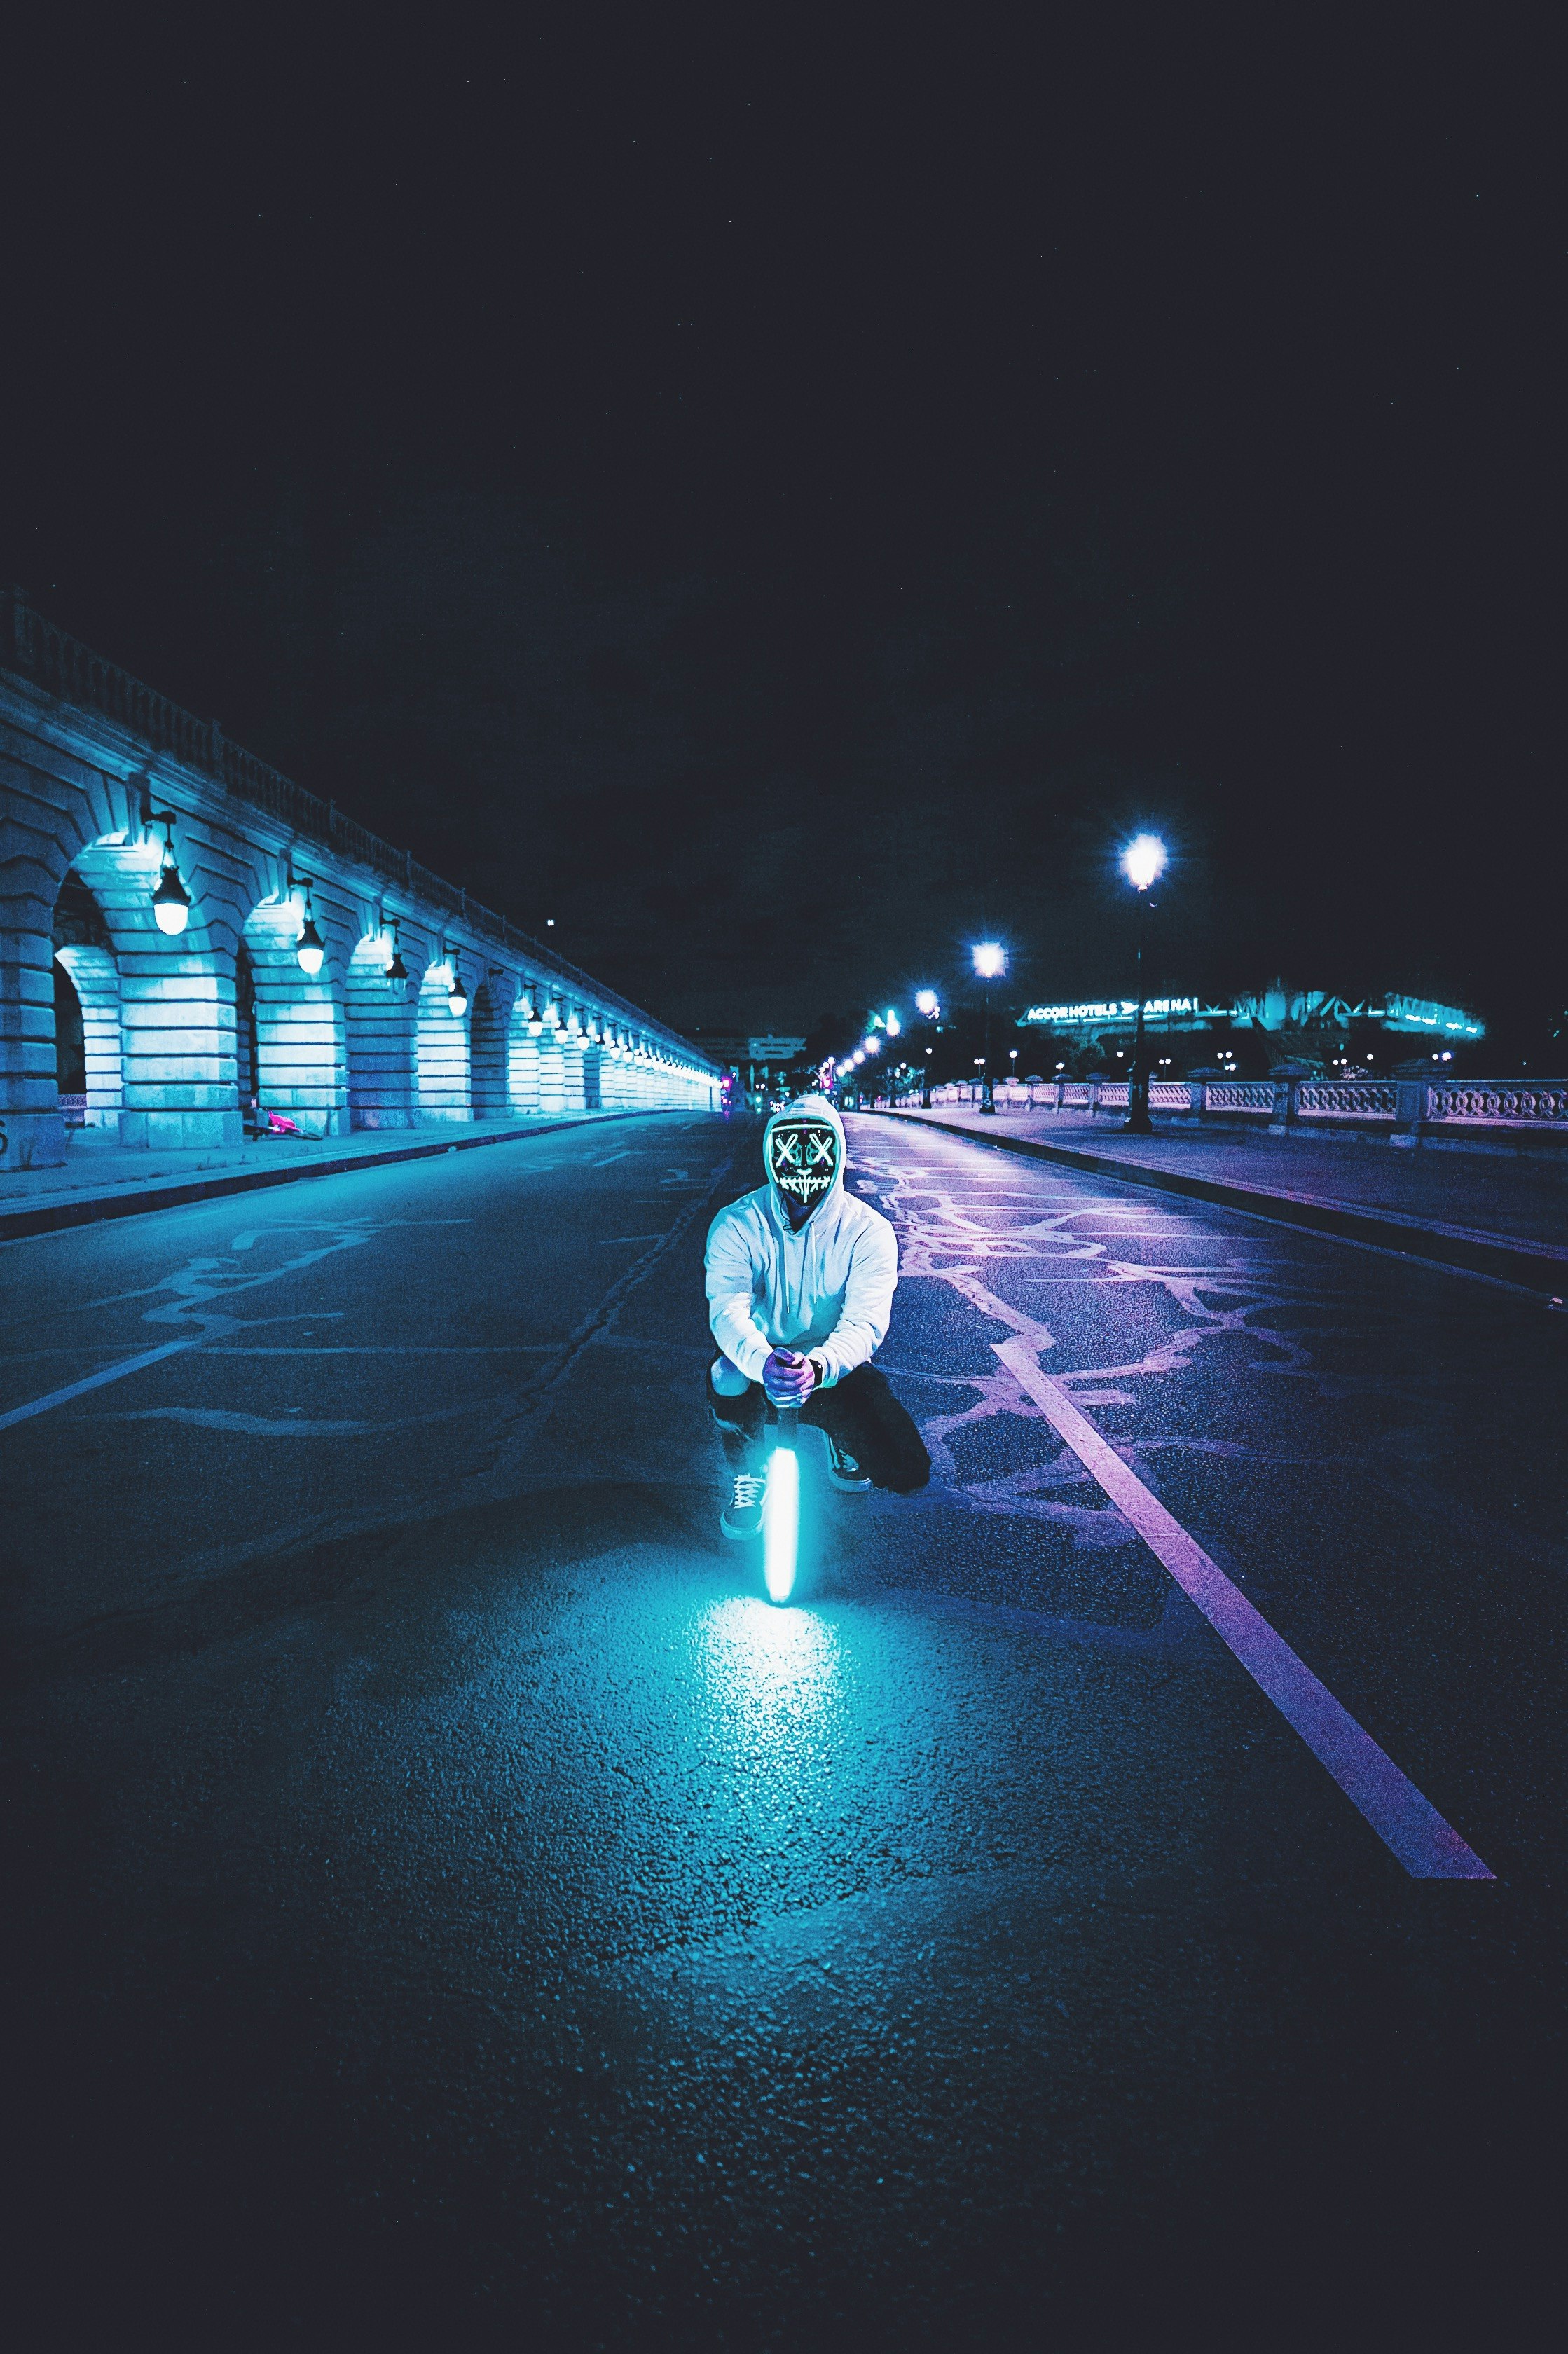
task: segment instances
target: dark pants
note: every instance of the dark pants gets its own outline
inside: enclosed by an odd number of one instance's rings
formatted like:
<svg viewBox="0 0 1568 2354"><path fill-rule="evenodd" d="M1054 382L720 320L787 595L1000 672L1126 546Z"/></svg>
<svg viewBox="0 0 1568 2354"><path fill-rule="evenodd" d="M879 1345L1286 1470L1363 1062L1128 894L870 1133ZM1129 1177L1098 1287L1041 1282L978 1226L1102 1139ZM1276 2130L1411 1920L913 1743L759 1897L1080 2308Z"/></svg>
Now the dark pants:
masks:
<svg viewBox="0 0 1568 2354"><path fill-rule="evenodd" d="M861 1468L875 1487L907 1495L926 1486L931 1463L918 1429L877 1368L863 1363L832 1386L815 1391L799 1414L801 1422L822 1428ZM715 1391L710 1373L706 1384L710 1409L722 1435L727 1461L735 1471L751 1468L761 1450L769 1412L762 1385L752 1382L742 1394L723 1397Z"/></svg>

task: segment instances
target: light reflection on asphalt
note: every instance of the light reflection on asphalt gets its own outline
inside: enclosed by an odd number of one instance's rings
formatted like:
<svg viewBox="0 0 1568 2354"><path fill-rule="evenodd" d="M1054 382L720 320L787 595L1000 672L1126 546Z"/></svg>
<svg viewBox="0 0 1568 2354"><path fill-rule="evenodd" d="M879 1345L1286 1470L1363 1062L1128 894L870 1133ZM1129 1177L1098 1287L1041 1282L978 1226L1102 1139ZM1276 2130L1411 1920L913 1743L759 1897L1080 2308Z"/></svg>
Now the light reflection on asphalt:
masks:
<svg viewBox="0 0 1568 2354"><path fill-rule="evenodd" d="M809 1609L781 1609L756 1597L733 1597L712 1606L697 1620L698 1670L716 1723L729 1724L738 1742L762 1766L779 1763L782 1753L828 1732L830 1718L842 1713L841 1646L834 1629Z"/></svg>

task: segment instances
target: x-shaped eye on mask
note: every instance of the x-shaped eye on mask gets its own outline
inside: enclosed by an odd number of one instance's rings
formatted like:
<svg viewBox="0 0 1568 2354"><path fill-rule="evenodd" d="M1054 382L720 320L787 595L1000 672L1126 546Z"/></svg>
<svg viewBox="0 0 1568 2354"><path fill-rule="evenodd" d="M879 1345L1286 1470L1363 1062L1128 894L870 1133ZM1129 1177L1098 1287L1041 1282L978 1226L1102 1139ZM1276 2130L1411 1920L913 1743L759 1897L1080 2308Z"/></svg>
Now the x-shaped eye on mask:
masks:
<svg viewBox="0 0 1568 2354"><path fill-rule="evenodd" d="M833 1182L837 1166L837 1139L832 1131L825 1127L776 1129L770 1142L771 1174L780 1189L805 1202L827 1191Z"/></svg>

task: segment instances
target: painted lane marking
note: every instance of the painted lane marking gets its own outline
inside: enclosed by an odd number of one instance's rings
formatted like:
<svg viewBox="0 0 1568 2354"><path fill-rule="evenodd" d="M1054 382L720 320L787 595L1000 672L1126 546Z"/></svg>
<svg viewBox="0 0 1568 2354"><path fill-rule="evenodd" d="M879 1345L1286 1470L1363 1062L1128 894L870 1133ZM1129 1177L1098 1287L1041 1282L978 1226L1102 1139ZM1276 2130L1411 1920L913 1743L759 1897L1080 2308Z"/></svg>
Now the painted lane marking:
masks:
<svg viewBox="0 0 1568 2354"><path fill-rule="evenodd" d="M624 1158L632 1157L631 1149L628 1148L617 1151L596 1161L592 1165L597 1168L604 1168Z"/></svg>
<svg viewBox="0 0 1568 2354"><path fill-rule="evenodd" d="M270 1346L222 1343L209 1346L208 1355L265 1356L321 1358L334 1355L355 1356L396 1354L423 1357L437 1354L548 1354L560 1346L558 1342L529 1344L345 1344L295 1346Z"/></svg>
<svg viewBox="0 0 1568 2354"><path fill-rule="evenodd" d="M1054 1380L1042 1371L1023 1341L992 1342L994 1352L1250 1675L1312 1751L1409 1874L1417 1878L1492 1880L1495 1875L1153 1495Z"/></svg>
<svg viewBox="0 0 1568 2354"><path fill-rule="evenodd" d="M417 1416L376 1423L356 1419L305 1419L302 1407L290 1406L282 1418L267 1417L237 1411L208 1407L172 1406L120 1411L88 1418L90 1422L136 1422L168 1421L189 1426L253 1437L287 1438L386 1435L450 1421L483 1410L492 1401L481 1399L470 1403L425 1412Z"/></svg>
<svg viewBox="0 0 1568 2354"><path fill-rule="evenodd" d="M149 1286L87 1306L96 1308L171 1292L175 1296L164 1306L144 1311L142 1320L156 1323L198 1320L200 1328L0 1415L0 1431L42 1414L81 1394L120 1380L172 1355L240 1329L242 1321L201 1303L268 1286L347 1248L372 1241L376 1229L359 1230L313 1220L312 1229L331 1233L336 1238L260 1274L237 1279L221 1273L222 1256L205 1255L186 1261L175 1274ZM277 1319L252 1320L252 1323L337 1320L344 1311L323 1310Z"/></svg>
<svg viewBox="0 0 1568 2354"><path fill-rule="evenodd" d="M208 1336L205 1331L166 1343L110 1366L0 1416L0 1431L44 1413L76 1397L118 1381L174 1354L199 1345Z"/></svg>

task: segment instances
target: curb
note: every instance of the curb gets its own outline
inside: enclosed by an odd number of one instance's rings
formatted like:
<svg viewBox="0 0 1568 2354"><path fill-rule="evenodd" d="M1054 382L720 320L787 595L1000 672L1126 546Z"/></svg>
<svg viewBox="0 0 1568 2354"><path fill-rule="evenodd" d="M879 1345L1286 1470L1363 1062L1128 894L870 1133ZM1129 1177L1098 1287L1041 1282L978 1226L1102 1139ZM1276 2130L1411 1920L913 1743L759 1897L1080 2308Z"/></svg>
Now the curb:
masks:
<svg viewBox="0 0 1568 2354"><path fill-rule="evenodd" d="M873 1115L922 1127L984 1147L1054 1162L1085 1172L1246 1212L1254 1216L1378 1248L1404 1257L1507 1284L1551 1305L1561 1306L1568 1291L1568 1255L1429 1225L1402 1216L1319 1201L1313 1197L1253 1188L1022 1137L982 1134L919 1114L882 1112Z"/></svg>
<svg viewBox="0 0 1568 2354"><path fill-rule="evenodd" d="M276 1167L215 1172L210 1177L173 1180L124 1193L89 1195L82 1199L0 1212L0 1242L69 1229L116 1218L325 1176L469 1150L588 1125L601 1126L622 1119L649 1117L668 1107L622 1110L556 1119L483 1136L450 1139Z"/></svg>

